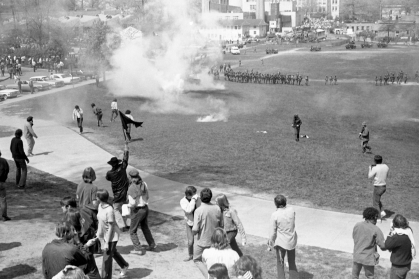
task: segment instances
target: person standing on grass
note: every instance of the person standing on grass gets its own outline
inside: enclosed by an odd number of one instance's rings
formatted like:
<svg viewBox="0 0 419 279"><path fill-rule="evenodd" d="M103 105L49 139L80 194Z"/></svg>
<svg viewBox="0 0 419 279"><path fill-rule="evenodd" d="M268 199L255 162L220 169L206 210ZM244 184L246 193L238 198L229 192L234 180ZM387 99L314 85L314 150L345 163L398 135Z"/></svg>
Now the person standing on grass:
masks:
<svg viewBox="0 0 419 279"><path fill-rule="evenodd" d="M269 251L273 245L276 251L277 261L277 279L285 279L284 261L285 255L287 255L289 268L289 279L298 279L298 272L295 261L295 250L297 243L297 234L295 228L295 210L291 207L287 206L287 199L282 195L278 195L274 198L274 202L277 209L271 216L270 223L271 221L270 237L268 241Z"/></svg>
<svg viewBox="0 0 419 279"><path fill-rule="evenodd" d="M82 134L83 130L83 125L82 127L83 119L83 110L77 105L76 105L74 110L73 111L73 115L72 113L73 120L77 120L77 124L79 128L79 134Z"/></svg>
<svg viewBox="0 0 419 279"><path fill-rule="evenodd" d="M118 110L117 103L117 99L115 98L111 104L111 111L112 109L111 118L111 122L113 122L118 116ZM115 114L115 118L114 116Z"/></svg>
<svg viewBox="0 0 419 279"><path fill-rule="evenodd" d="M207 268L202 261L202 257L204 250L211 247L211 238L215 229L219 227L223 227L222 213L218 205L211 203L212 195L212 191L208 188L204 188L200 193L201 202L201 206L195 210L194 217L194 222L192 230L193 234L197 234L197 240L194 247L193 254L193 260L196 265L199 269L205 278L209 277L208 276Z"/></svg>
<svg viewBox="0 0 419 279"><path fill-rule="evenodd" d="M384 251L386 249L384 240L384 236L381 230L376 225L379 214L378 210L372 207L368 207L363 212L363 217L365 221L357 223L354 228L353 231L354 249L353 256L352 279L358 279L362 268L364 268L366 278L370 279L374 279L374 266L378 263L379 255L377 252L377 245Z"/></svg>
<svg viewBox="0 0 419 279"><path fill-rule="evenodd" d="M307 87L309 82L309 78L307 75L305 80L306 80L305 86L306 85Z"/></svg>
<svg viewBox="0 0 419 279"><path fill-rule="evenodd" d="M8 177L9 169L8 161L3 158L1 158L1 150L0 152L0 209L1 217L3 221L9 221L10 219L7 215L7 207L6 192L5 183Z"/></svg>
<svg viewBox="0 0 419 279"><path fill-rule="evenodd" d="M131 134L131 128L132 124L130 123L127 124L127 129L125 131L127 137L129 141L131 141L131 137L130 132ZM131 112L130 110L126 110L125 112L125 116L126 116L132 120L133 122L134 120L134 119L132 115L131 116Z"/></svg>
<svg viewBox="0 0 419 279"><path fill-rule="evenodd" d="M36 64L37 64L35 60L36 59L32 59L32 62L33 72L36 72Z"/></svg>
<svg viewBox="0 0 419 279"><path fill-rule="evenodd" d="M28 145L28 156L34 156L33 151L33 150L35 143L34 137L37 138L39 137L35 134L35 133L32 127L33 125L33 118L34 117L30 116L27 118L27 122L25 123L23 132Z"/></svg>
<svg viewBox="0 0 419 279"><path fill-rule="evenodd" d="M128 206L130 209L131 226L130 227L130 237L132 242L134 246L134 250L130 252L134 254L144 255L145 253L144 249L141 246L137 233L138 228L140 227L149 246L146 250L151 251L156 248L156 244L149 228L148 223L149 208L148 207L149 196L149 192L147 184L143 181L139 174L138 170L134 169L129 172L131 182L128 191L128 197L129 201Z"/></svg>
<svg viewBox="0 0 419 279"><path fill-rule="evenodd" d="M383 206L381 201L381 197L386 191L386 182L388 175L389 171L389 167L385 164L383 164L383 158L379 155L374 155L374 165L369 166L368 178L373 180L374 189L373 194L373 207L377 209L380 213L381 218L384 218L386 216L386 212L384 211Z"/></svg>
<svg viewBox="0 0 419 279"><path fill-rule="evenodd" d="M120 254L117 250L116 246L119 239L120 231L115 221L115 211L112 207L112 205L108 203L109 195L108 191L103 189L97 190L97 197L100 202L98 209L98 215L97 215L99 224L98 227L97 238L101 241L102 245L101 246L103 250L102 279L112 279L112 260L114 259L121 268L120 276L125 276L127 272L129 265Z"/></svg>
<svg viewBox="0 0 419 279"><path fill-rule="evenodd" d="M107 163L112 166L112 169L107 172L106 176L106 180L110 181L114 197L113 201L113 205L116 222L119 228L124 232L129 230L129 228L126 224L124 219L122 216L122 206L127 200L127 194L129 186L129 182L126 170L128 166L129 152L128 141L125 142L123 160L120 160L113 156Z"/></svg>
<svg viewBox="0 0 419 279"><path fill-rule="evenodd" d="M369 139L369 130L367 127L367 123L364 121L362 124L362 128L360 133L359 134L359 139L361 140L362 152L363 153L365 153L367 149L368 149L370 152L372 148L368 145Z"/></svg>
<svg viewBox="0 0 419 279"><path fill-rule="evenodd" d="M34 92L34 87L33 80L29 80L29 85L31 92L32 95Z"/></svg>
<svg viewBox="0 0 419 279"><path fill-rule="evenodd" d="M194 237L192 231L193 226L194 222L194 211L200 206L201 202L197 193L197 189L193 186L187 186L185 190L185 196L180 201L180 205L185 214L184 218L186 222L186 231L188 243L188 250L189 256L183 261L189 261L193 259L193 255Z"/></svg>
<svg viewBox="0 0 419 279"><path fill-rule="evenodd" d="M399 214L394 217L392 224L389 235L385 242L385 246L391 253L390 262L391 260L392 265L390 273L390 279L405 279L407 275L411 268L411 263L413 259L416 255L416 250L415 243L412 230L409 226L409 223L405 217Z"/></svg>
<svg viewBox="0 0 419 279"><path fill-rule="evenodd" d="M96 87L99 87L99 80L100 82L99 78L99 74L96 74L95 77Z"/></svg>
<svg viewBox="0 0 419 279"><path fill-rule="evenodd" d="M242 245L245 246L246 244L246 234L243 226L239 218L236 210L230 206L229 202L227 198L224 194L220 194L216 199L217 204L220 208L223 215L223 219L224 229L226 231L230 245L230 246L240 257L244 255L238 246L236 240L237 233L240 232L242 241Z"/></svg>
<svg viewBox="0 0 419 279"><path fill-rule="evenodd" d="M302 123L302 122L298 115L294 115L292 126L294 128L295 134L295 139L298 143L300 136L300 127Z"/></svg>
<svg viewBox="0 0 419 279"><path fill-rule="evenodd" d="M24 151L23 144L21 138L23 134L22 130L18 128L15 132L15 137L11 140L11 144L10 149L11 153L16 165L16 183L18 187L22 189L26 186L27 170L27 165L25 164L29 163L29 160Z"/></svg>
<svg viewBox="0 0 419 279"><path fill-rule="evenodd" d="M98 127L103 126L103 122L102 120L103 114L102 109L98 108L93 102L91 105L93 113L96 115L97 119L97 123Z"/></svg>
<svg viewBox="0 0 419 279"><path fill-rule="evenodd" d="M17 78L17 82L19 93L20 94L22 94L22 83L20 79L21 78Z"/></svg>

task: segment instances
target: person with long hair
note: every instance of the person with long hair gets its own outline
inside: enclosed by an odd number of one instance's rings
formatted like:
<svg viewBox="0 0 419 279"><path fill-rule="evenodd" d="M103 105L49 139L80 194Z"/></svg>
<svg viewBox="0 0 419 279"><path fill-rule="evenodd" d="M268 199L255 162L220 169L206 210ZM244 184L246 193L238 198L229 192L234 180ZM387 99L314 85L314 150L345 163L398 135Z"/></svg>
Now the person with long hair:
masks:
<svg viewBox="0 0 419 279"><path fill-rule="evenodd" d="M52 278L53 279L89 279L89 277L88 276L84 274L83 270L75 266L71 265L67 265L63 270Z"/></svg>
<svg viewBox="0 0 419 279"><path fill-rule="evenodd" d="M248 255L244 255L235 263L234 267L237 278L256 279L262 279L262 269L255 259L252 257Z"/></svg>
<svg viewBox="0 0 419 279"><path fill-rule="evenodd" d="M413 259L416 255L415 243L413 235L413 230L409 227L409 223L405 217L399 214L394 217L391 228L390 233L385 242L385 246L391 253L390 262L391 260L392 266L390 272L390 279L402 279L406 278L407 274L411 268L411 263Z"/></svg>
<svg viewBox="0 0 419 279"><path fill-rule="evenodd" d="M209 277L211 279L229 279L228 271L226 265L221 263L216 263L210 267L208 271Z"/></svg>
<svg viewBox="0 0 419 279"><path fill-rule="evenodd" d="M269 248L273 246L276 250L277 264L277 273L278 279L285 279L284 261L285 255L287 255L289 267L289 279L298 279L298 272L295 261L295 250L297 243L297 234L295 228L295 210L291 207L287 206L287 199L282 195L278 195L273 199L277 210L271 214L271 226L270 237L268 243Z"/></svg>
<svg viewBox="0 0 419 279"><path fill-rule="evenodd" d="M216 202L222 211L223 217L224 230L226 231L230 245L233 250L237 252L240 257L244 255L238 246L235 238L236 238L238 231L240 232L242 240L242 245L245 246L246 244L246 234L243 226L239 218L236 210L230 206L229 202L226 195L222 194L216 197Z"/></svg>
<svg viewBox="0 0 419 279"><path fill-rule="evenodd" d="M230 275L233 274L234 268L233 270L234 264L238 261L239 257L236 251L232 250L229 245L227 234L222 228L216 228L212 235L211 240L211 247L204 250L202 256L202 260L208 269L215 263L220 263L224 264L227 268Z"/></svg>
<svg viewBox="0 0 419 279"><path fill-rule="evenodd" d="M103 254L102 275L102 279L112 279L112 260L114 259L121 268L120 276L125 276L127 272L129 265L120 254L117 250L116 246L119 239L120 231L115 221L115 214L111 204L108 202L109 198L109 194L107 190L101 189L97 191L97 197L100 202L98 209L98 228L97 237L102 243Z"/></svg>

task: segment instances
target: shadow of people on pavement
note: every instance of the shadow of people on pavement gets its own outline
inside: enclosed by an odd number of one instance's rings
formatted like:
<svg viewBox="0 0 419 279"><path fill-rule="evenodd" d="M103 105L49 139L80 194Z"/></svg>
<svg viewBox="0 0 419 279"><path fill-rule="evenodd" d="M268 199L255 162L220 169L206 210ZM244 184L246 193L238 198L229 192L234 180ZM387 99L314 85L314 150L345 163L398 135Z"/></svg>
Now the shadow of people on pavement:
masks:
<svg viewBox="0 0 419 279"><path fill-rule="evenodd" d="M45 155L47 155L54 152L55 151L45 151L47 152L43 152L34 154L34 156Z"/></svg>
<svg viewBox="0 0 419 279"><path fill-rule="evenodd" d="M5 268L1 271L0 272L0 278L5 279L11 279L16 278L21 276L30 274L36 272L36 268L33 267L25 264L18 264L18 265L10 267Z"/></svg>
<svg viewBox="0 0 419 279"><path fill-rule="evenodd" d="M144 278L149 276L153 271L153 270L145 268L131 268L133 269L128 269L128 270L127 274L129 278Z"/></svg>

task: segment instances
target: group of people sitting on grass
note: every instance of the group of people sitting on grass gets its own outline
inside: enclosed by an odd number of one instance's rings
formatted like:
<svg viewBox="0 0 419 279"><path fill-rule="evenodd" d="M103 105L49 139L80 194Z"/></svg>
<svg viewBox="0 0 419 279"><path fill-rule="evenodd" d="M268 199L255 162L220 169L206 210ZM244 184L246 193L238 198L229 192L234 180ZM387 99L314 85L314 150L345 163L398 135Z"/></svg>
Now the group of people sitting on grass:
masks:
<svg viewBox="0 0 419 279"><path fill-rule="evenodd" d="M238 71L229 70L224 73L224 79L230 81L244 83L250 83L279 84L298 85L302 85L302 80L303 82L304 77L298 73L294 75L281 74L280 72L273 74L268 74L270 73L265 74L258 72L254 72L253 70L244 72ZM309 78L307 75L305 78L305 85L308 85Z"/></svg>

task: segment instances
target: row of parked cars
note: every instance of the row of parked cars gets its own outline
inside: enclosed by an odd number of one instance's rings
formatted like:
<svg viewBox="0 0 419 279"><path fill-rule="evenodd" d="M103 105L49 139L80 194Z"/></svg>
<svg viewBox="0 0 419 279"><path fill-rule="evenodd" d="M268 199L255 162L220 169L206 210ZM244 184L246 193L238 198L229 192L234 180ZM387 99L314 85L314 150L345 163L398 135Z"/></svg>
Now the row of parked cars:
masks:
<svg viewBox="0 0 419 279"><path fill-rule="evenodd" d="M95 78L95 74L92 72L87 72L81 70L77 71L74 71L66 74L62 73L53 74L51 77L47 76L34 76L29 78L29 80L21 80L22 84L21 85L22 92L31 92L31 89L29 85L29 81L33 81L33 90L36 94L36 92L48 90L52 88L58 88L63 86L77 83L83 80L91 79ZM0 101L19 96L19 87L17 83L13 84L5 85L0 85Z"/></svg>

